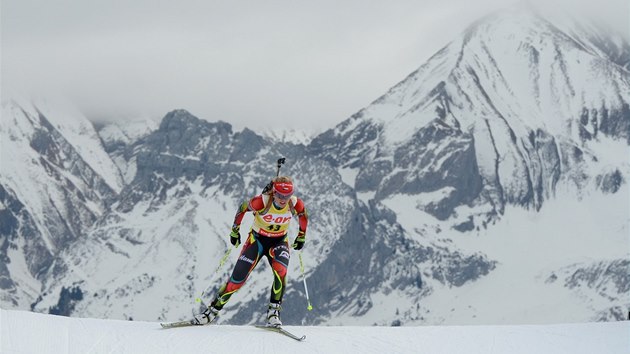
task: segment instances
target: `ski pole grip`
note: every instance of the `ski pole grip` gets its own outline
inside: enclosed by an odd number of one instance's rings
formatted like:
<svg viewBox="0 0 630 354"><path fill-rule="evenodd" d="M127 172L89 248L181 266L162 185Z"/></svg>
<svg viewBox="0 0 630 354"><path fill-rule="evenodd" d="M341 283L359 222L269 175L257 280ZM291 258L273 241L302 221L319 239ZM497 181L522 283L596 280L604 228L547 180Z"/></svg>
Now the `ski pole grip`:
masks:
<svg viewBox="0 0 630 354"><path fill-rule="evenodd" d="M284 158L279 158L277 161L277 172L276 177L280 176L279 175L279 172L282 165L283 164L285 163L286 158L282 157Z"/></svg>

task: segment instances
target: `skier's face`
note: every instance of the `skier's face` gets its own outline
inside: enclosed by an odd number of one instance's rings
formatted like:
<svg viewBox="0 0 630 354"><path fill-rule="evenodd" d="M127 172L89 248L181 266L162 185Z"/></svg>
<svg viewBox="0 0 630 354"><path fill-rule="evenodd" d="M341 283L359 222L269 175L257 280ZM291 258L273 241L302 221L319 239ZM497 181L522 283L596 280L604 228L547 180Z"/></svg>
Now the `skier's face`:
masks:
<svg viewBox="0 0 630 354"><path fill-rule="evenodd" d="M287 196L277 193L274 194L274 199L275 203L279 206L284 207L290 198L291 196L289 195Z"/></svg>

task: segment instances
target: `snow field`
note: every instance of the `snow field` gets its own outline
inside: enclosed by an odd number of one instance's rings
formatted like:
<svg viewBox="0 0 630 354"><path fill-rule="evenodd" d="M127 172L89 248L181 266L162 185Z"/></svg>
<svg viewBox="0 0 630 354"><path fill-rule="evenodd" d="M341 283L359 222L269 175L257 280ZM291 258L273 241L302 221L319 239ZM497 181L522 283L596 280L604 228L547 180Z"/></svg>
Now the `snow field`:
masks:
<svg viewBox="0 0 630 354"><path fill-rule="evenodd" d="M627 354L630 349L630 321L621 322L512 326L437 326L415 327L338 327L334 326L309 327L287 326L290 331L308 336L305 342L298 342L278 334L246 326L231 326L225 325L183 328L164 330L156 322L142 322L72 318L17 311L0 310L0 352L6 354L29 353L74 353L78 354L117 353L244 353L429 353L441 354L474 353L573 354Z"/></svg>

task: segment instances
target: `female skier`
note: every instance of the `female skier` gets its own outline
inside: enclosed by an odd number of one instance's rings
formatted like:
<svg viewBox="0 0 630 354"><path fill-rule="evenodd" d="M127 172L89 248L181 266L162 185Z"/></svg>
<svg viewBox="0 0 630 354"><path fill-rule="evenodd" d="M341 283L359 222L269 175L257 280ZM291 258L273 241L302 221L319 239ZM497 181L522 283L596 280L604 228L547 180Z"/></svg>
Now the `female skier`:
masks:
<svg viewBox="0 0 630 354"><path fill-rule="evenodd" d="M293 195L294 188L291 178L287 176L273 178L271 190L263 193L243 202L236 213L230 235L231 244L238 247L241 241L240 230L240 225L246 212L254 212L254 221L230 278L220 289L211 305L203 312L194 316L193 323L197 325L205 325L215 321L220 311L234 293L242 287L250 274L258 263L262 256L266 256L274 275L267 315L267 325L277 327L281 326L280 314L282 298L285 291L285 281L290 255L287 233L290 222L296 216L299 223L299 231L292 245L295 250L300 250L304 245L308 219L307 211L302 200Z"/></svg>

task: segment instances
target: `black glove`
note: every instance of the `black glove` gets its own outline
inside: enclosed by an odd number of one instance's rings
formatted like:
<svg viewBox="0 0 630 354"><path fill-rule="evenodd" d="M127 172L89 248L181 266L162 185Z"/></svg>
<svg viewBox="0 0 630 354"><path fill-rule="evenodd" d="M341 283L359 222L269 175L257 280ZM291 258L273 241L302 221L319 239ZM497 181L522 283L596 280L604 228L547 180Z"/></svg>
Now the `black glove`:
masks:
<svg viewBox="0 0 630 354"><path fill-rule="evenodd" d="M304 247L305 239L305 232L300 230L292 245L292 248L296 250L300 250Z"/></svg>
<svg viewBox="0 0 630 354"><path fill-rule="evenodd" d="M238 225L233 225L230 235L230 240L231 244L237 247L238 247L241 241L240 236L240 226Z"/></svg>
<svg viewBox="0 0 630 354"><path fill-rule="evenodd" d="M273 185L273 181L270 181L263 189L262 193L260 194L267 194L272 191Z"/></svg>

